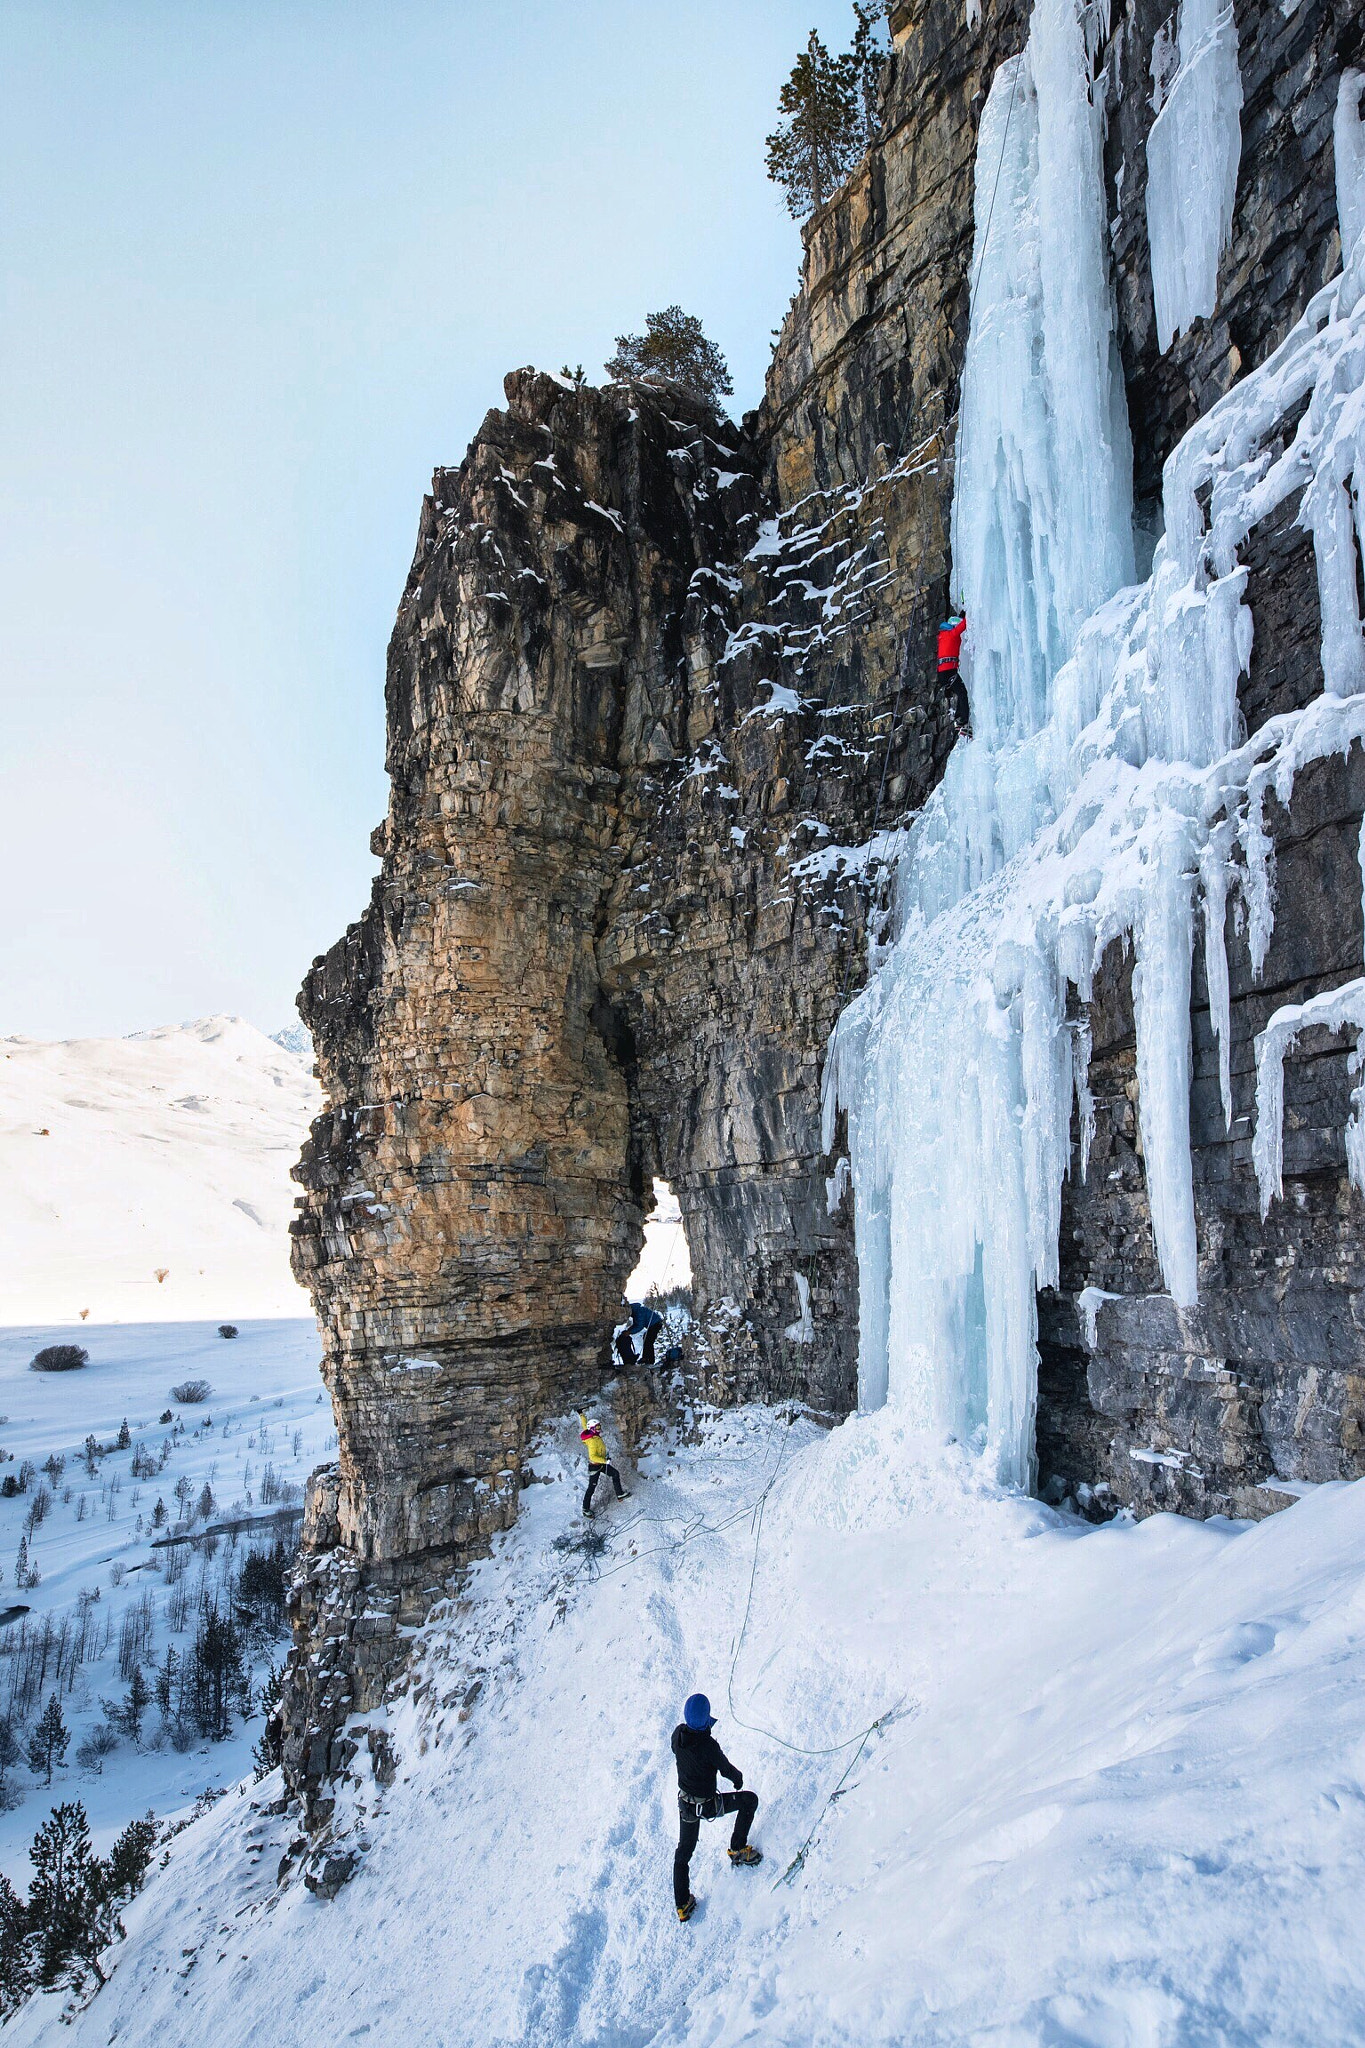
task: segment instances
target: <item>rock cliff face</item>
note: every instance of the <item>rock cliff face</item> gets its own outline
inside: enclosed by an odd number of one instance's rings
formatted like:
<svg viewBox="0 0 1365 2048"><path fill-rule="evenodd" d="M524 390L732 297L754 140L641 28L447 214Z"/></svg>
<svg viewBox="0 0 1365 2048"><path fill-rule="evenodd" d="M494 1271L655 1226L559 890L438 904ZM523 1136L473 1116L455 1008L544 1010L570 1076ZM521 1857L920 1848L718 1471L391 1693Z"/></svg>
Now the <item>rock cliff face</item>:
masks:
<svg viewBox="0 0 1365 2048"><path fill-rule="evenodd" d="M319 1309L341 1444L338 1466L315 1481L299 1588L288 1764L321 1818L341 1721L378 1697L407 1620L454 1567L514 1516L524 1448L539 1417L591 1396L607 1377L612 1312L638 1251L651 1174L668 1179L682 1203L713 1394L797 1397L837 1414L855 1399L857 1304L846 1203L830 1214L817 1124L822 1047L883 912L884 839L934 787L954 738L934 677L933 634L947 599L956 389L966 340L976 126L996 64L1023 45L1026 9L989 3L971 27L958 0L914 0L896 11L881 142L807 229L803 282L777 348L762 409L733 429L673 387L583 388L520 370L457 470L436 472L390 651L387 693L392 804L375 842L384 864L365 917L312 970L301 999L329 1102L304 1155L294 1260ZM1249 1160L1249 1042L1273 1006L1358 972L1362 936L1355 846L1365 789L1359 757L1304 777L1277 829L1281 904L1275 949L1257 986L1232 934L1238 1123L1224 1133L1202 997L1194 1088L1206 1298L1182 1318L1159 1291L1132 1114L1132 1004L1121 961L1108 962L1093 1020L1100 1122L1090 1175L1067 1199L1062 1293L1043 1301L1039 1448L1045 1478L1114 1501L1261 1512L1276 1500L1259 1481L1359 1472L1365 1392L1359 1202L1344 1180L1345 1055L1335 1041L1289 1071L1288 1200L1262 1227ZM1344 6L1238 4L1244 90L1242 175L1216 315L1158 354L1144 219L1151 46L1167 10L1135 0L1099 49L1096 89L1108 103L1112 244L1142 520L1156 522L1160 463L1193 416L1282 336L1337 259L1330 126L1338 73L1358 56L1359 18ZM1283 522L1258 537L1256 650L1243 701L1250 726L1321 688L1307 539ZM1088 1285L1109 1294L1088 1336L1074 1297Z"/></svg>

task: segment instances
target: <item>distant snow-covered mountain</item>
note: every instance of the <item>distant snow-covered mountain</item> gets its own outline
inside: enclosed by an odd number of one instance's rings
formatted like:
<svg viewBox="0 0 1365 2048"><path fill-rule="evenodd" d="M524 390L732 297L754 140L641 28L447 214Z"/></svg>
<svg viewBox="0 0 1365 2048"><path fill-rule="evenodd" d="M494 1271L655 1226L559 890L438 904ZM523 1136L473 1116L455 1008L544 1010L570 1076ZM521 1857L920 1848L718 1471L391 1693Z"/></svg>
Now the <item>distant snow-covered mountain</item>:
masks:
<svg viewBox="0 0 1365 2048"><path fill-rule="evenodd" d="M289 1174L321 1096L308 1063L240 1018L218 1016L120 1038L48 1042L16 1037L0 1041L0 1323L139 1320L307 1315L310 1304L289 1273L287 1229L296 1191Z"/></svg>
<svg viewBox="0 0 1365 2048"><path fill-rule="evenodd" d="M273 1043L294 1054L311 1068L314 1058L314 1050L310 1033L301 1023L280 1029L270 1035Z"/></svg>

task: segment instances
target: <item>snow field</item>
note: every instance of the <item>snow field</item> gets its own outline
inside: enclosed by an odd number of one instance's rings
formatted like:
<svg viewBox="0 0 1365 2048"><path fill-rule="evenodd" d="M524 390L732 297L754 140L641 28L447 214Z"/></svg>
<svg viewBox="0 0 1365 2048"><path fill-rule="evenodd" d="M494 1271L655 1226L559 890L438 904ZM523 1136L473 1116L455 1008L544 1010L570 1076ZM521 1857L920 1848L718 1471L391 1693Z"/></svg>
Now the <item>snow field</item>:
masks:
<svg viewBox="0 0 1365 2048"><path fill-rule="evenodd" d="M299 1504L303 1479L334 1445L333 1418L318 1372L319 1341L311 1320L244 1323L236 1340L221 1340L212 1324L0 1329L0 1443L8 1455L0 1476L16 1474L25 1459L37 1469L25 1493L0 1501L0 1612L21 1603L30 1613L0 1627L0 1713L11 1712L22 1628L78 1626L82 1593L100 1595L89 1608L91 1648L104 1648L80 1664L61 1700L72 1743L49 1789L20 1765L9 1776L23 1803L0 1814L0 1869L23 1891L28 1879L27 1844L56 1801L81 1798L101 1850L126 1822L151 1806L161 1820L185 1807L207 1787L233 1783L245 1773L262 1725L260 1714L221 1744L200 1742L184 1753L156 1742L158 1711L150 1707L140 1747L124 1739L98 1772L76 1765L82 1736L102 1721L101 1697L120 1702L127 1689L119 1671L119 1628L149 1592L154 1617L149 1653L140 1660L149 1684L169 1645L183 1655L192 1642L201 1590L219 1597L251 1545L274 1542L273 1509ZM260 1530L193 1546L177 1583L170 1551L151 1547L177 1523L176 1483L183 1477L195 1501L207 1482L218 1504L209 1523L260 1515ZM28 1370L34 1352L54 1341L80 1341L91 1353L88 1367L53 1375ZM41 1575L37 1587L15 1587L15 1561L32 1503L41 1486L52 1494L49 1512L28 1537L30 1561ZM108 1452L89 1476L81 1454L86 1435L112 1446L125 1417L132 1437L128 1450ZM170 1388L195 1377L209 1380L213 1392L201 1407L175 1403ZM154 1476L137 1480L129 1470L138 1445L157 1456L170 1438L170 1455ZM256 1659L256 1680L288 1647L284 1638ZM259 1498L267 1463L281 1492L273 1503ZM66 1461L55 1482L41 1468L52 1452ZM169 1407L185 1426L182 1436L157 1420ZM157 1497L167 1504L167 1526L151 1527ZM51 1682L43 1685L36 1710L45 1705Z"/></svg>
<svg viewBox="0 0 1365 2048"><path fill-rule="evenodd" d="M297 1190L289 1175L322 1099L310 1064L240 1019L220 1016L123 1038L48 1042L0 1039L0 1165L8 1195L0 1215L0 1317L8 1323L131 1320L232 1319L307 1315L310 1304L290 1274L287 1231Z"/></svg>
<svg viewBox="0 0 1365 2048"><path fill-rule="evenodd" d="M413 1687L383 1714L399 1755L398 1781L382 1793L365 1776L345 1794L339 1827L369 1846L355 1878L330 1905L272 1877L292 1824L264 1812L274 1781L218 1807L182 1834L132 1910L109 1988L59 2037L57 2000L39 1998L13 2025L14 2041L280 2043L418 2038L433 2048L772 2044L998 2044L1021 2048L1216 2048L1222 2043L1344 2048L1365 2033L1365 1979L1355 1909L1365 1858L1365 1486L1327 1486L1259 1526L1154 1519L1095 1529L996 1487L961 1447L925 1442L894 1405L823 1435L808 1421L752 1410L702 1418L698 1442L662 1442L641 1461L634 1496L583 1529L575 1420L548 1435L518 1524L420 1636ZM700 1912L680 1929L670 1899L676 1807L668 1738L688 1691L710 1693L723 1746L759 1795L760 1871L726 1866L726 1822L706 1825L692 1871Z"/></svg>

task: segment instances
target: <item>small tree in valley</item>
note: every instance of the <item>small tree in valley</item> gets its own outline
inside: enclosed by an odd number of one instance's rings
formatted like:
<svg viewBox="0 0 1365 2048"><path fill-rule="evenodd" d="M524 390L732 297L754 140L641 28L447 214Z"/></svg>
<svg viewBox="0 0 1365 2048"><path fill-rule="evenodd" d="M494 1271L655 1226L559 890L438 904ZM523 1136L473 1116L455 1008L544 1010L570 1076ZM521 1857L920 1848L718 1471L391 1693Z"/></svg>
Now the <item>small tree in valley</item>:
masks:
<svg viewBox="0 0 1365 2048"><path fill-rule="evenodd" d="M245 1715L249 1712L250 1684L242 1653L240 1634L230 1614L221 1613L216 1607L205 1608L190 1655L188 1681L194 1721L202 1733L218 1741L229 1735L233 1708Z"/></svg>
<svg viewBox="0 0 1365 2048"><path fill-rule="evenodd" d="M862 130L857 82L852 57L832 58L814 29L781 94L778 108L786 123L767 137L766 163L769 177L784 188L788 209L799 220L820 208L862 153Z"/></svg>
<svg viewBox="0 0 1365 2048"><path fill-rule="evenodd" d="M700 320L674 305L646 316L646 334L616 336L616 352L605 365L608 376L617 381L662 379L676 382L713 406L734 390L726 362L719 348L705 336Z"/></svg>
<svg viewBox="0 0 1365 2048"><path fill-rule="evenodd" d="M28 1909L6 1877L0 1874L0 2017L8 2018L29 1994L33 1987L33 1971L30 1955Z"/></svg>
<svg viewBox="0 0 1365 2048"><path fill-rule="evenodd" d="M135 1743L140 1739L142 1720L152 1697L151 1691L143 1674L140 1664L135 1663L121 1712L123 1726Z"/></svg>
<svg viewBox="0 0 1365 2048"><path fill-rule="evenodd" d="M7 1788L6 1784L7 1774L21 1759L23 1753L9 1716L2 1716L0 1720L0 1806L4 1805Z"/></svg>
<svg viewBox="0 0 1365 2048"><path fill-rule="evenodd" d="M33 1729L28 1746L28 1764L35 1775L43 1774L46 1784L50 1785L54 1768L63 1760L70 1741L70 1733L65 1724L57 1696L53 1692L42 1715Z"/></svg>
<svg viewBox="0 0 1365 2048"><path fill-rule="evenodd" d="M89 1951L101 1888L98 1860L94 1857L86 1812L79 1801L54 1807L48 1821L39 1828L30 1849L33 1872L28 1905L29 1926L36 1943L39 1982L46 1987L54 1985L70 1960Z"/></svg>

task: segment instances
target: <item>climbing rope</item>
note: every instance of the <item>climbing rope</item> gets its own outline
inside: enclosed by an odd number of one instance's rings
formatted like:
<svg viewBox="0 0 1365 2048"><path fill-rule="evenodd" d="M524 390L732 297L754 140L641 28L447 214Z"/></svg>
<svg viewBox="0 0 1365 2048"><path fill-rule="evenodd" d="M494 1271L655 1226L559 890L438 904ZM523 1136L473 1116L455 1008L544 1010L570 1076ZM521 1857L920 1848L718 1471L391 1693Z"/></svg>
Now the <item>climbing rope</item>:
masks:
<svg viewBox="0 0 1365 2048"><path fill-rule="evenodd" d="M759 1735L796 1754L815 1757L838 1754L856 1743L862 1746L873 1732L896 1712L899 1706L888 1709L865 1729L836 1744L814 1747L795 1743L771 1730L744 1720L734 1705L733 1688L735 1674L748 1630L760 1551L764 1514L768 1499L779 1478L786 1451L786 1442L784 1438L776 1468L751 1512L754 1516L754 1542L744 1614L734 1643L727 1683L726 1699L730 1716L737 1726Z"/></svg>
<svg viewBox="0 0 1365 2048"><path fill-rule="evenodd" d="M904 1703L903 1699L868 1727L861 1738L856 1751L822 1808L815 1822L788 1867L776 1881L773 1890L790 1882L802 1869L819 1828L833 1803L841 1794L849 1778L859 1762L869 1740L896 1716Z"/></svg>
<svg viewBox="0 0 1365 2048"><path fill-rule="evenodd" d="M987 254L996 200L1008 139L1010 125L1023 52L1014 61L1006 119L991 197L977 270L969 292L969 323L974 314L976 297Z"/></svg>

